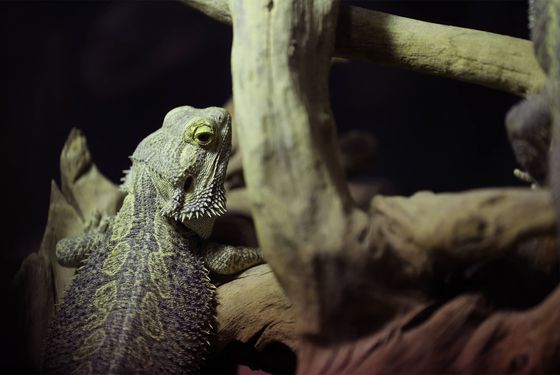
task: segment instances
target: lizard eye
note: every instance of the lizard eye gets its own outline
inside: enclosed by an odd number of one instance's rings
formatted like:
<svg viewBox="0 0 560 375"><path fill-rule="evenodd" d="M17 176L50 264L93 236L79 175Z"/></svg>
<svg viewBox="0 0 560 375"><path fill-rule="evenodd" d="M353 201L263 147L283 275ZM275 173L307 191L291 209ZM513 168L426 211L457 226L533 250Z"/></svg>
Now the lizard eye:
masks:
<svg viewBox="0 0 560 375"><path fill-rule="evenodd" d="M198 144L204 146L209 144L213 142L215 135L214 127L209 123L205 121L201 121L194 124L191 128L189 133L191 139L195 141Z"/></svg>
<svg viewBox="0 0 560 375"><path fill-rule="evenodd" d="M195 132L194 137L197 142L198 143L202 145L206 145L210 143L213 139L214 135L213 129L210 129L212 128L206 126L202 126L202 127L197 128Z"/></svg>

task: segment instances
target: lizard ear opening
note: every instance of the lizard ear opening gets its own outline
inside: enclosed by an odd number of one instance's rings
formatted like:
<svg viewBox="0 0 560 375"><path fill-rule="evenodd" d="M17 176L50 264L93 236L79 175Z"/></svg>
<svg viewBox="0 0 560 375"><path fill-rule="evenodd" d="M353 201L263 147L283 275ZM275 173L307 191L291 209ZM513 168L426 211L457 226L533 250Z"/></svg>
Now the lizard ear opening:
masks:
<svg viewBox="0 0 560 375"><path fill-rule="evenodd" d="M183 184L183 189L186 193L187 192L192 188L194 182L194 178L192 176L188 176L185 180Z"/></svg>

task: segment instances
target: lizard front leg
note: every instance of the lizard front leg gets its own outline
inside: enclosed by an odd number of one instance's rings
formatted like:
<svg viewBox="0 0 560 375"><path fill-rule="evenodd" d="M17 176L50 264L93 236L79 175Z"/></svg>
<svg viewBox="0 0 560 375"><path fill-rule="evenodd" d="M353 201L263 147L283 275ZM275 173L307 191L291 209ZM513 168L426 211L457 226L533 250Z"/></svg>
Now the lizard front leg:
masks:
<svg viewBox="0 0 560 375"><path fill-rule="evenodd" d="M508 113L506 119L506 125L510 142L517 160L524 171L514 170L515 176L523 180L535 184L543 185L546 181L548 173L548 166L547 162L550 150L551 140L551 117L549 111L549 96L546 91L540 93L529 97L513 107Z"/></svg>
<svg viewBox="0 0 560 375"><path fill-rule="evenodd" d="M80 266L90 253L96 248L103 238L104 234L111 226L114 219L113 217L102 217L99 212L95 212L86 225L86 229L83 235L73 238L66 238L62 239L57 243L55 252L57 260L63 267L76 267Z"/></svg>
<svg viewBox="0 0 560 375"><path fill-rule="evenodd" d="M204 244L202 249L205 259L206 266L213 272L223 275L231 275L249 268L253 266L264 262L260 248L247 247L226 245L208 242Z"/></svg>

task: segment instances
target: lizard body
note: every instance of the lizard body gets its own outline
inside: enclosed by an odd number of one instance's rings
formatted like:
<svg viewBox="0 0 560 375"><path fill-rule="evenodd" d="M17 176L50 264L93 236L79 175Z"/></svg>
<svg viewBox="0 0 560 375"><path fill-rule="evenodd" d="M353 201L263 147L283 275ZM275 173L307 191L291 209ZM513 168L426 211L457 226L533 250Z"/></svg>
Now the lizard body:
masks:
<svg viewBox="0 0 560 375"><path fill-rule="evenodd" d="M260 252L256 249L204 244L203 240L209 236L216 217L224 212L225 197L223 187L231 140L230 117L224 109L214 107L201 110L188 107L180 107L167 114L162 127L141 142L132 156L132 166L125 179L123 189L128 193L118 214L113 218L96 221L84 236L60 241L56 248L60 264L80 267L49 330L45 368L46 372L71 374L170 373L197 373L210 344L214 307L214 286L210 283L208 267L217 273L234 273L260 262Z"/></svg>
<svg viewBox="0 0 560 375"><path fill-rule="evenodd" d="M529 0L529 24L535 55L541 67L547 76L545 86L540 93L530 96L512 108L506 118L508 133L515 154L518 161L527 173L521 173L522 178L539 185L549 185L553 196L557 216L560 217L560 0ZM560 231L560 221L558 227Z"/></svg>

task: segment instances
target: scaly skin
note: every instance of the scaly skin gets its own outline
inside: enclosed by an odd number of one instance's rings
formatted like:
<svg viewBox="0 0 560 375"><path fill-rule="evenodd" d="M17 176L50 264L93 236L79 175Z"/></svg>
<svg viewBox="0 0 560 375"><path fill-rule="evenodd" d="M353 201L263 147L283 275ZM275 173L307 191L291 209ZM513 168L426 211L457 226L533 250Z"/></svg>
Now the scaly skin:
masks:
<svg viewBox="0 0 560 375"><path fill-rule="evenodd" d="M49 331L45 369L48 373L105 374L138 373L170 374L198 372L208 349L214 316L213 299L214 286L210 282L206 265L215 272L234 273L260 262L260 251L253 249L204 244L202 240L210 234L215 217L224 211L223 184L230 146L231 134L229 115L221 108L199 110L189 107L180 107L167 114L163 127L141 142L132 157L133 163L122 187L129 193L115 218L99 221L81 238L62 240L57 247L57 255L62 265L75 266L82 263Z"/></svg>
<svg viewBox="0 0 560 375"><path fill-rule="evenodd" d="M549 173L551 169L547 161L553 162L550 156L554 117L559 117L553 113L557 111L554 98L558 96L557 89L559 81L558 55L558 20L559 0L529 0L529 23L535 54L540 65L548 77L546 84L542 92L530 96L512 108L506 118L506 122L508 133L514 152L519 163L526 173L519 173L519 177L533 183L541 185L547 185L552 177Z"/></svg>
<svg viewBox="0 0 560 375"><path fill-rule="evenodd" d="M549 185L554 199L557 216L560 217L560 0L529 0L529 23L531 30L531 37L538 62L547 76L546 84L542 92L536 95L529 97L511 109L506 119L509 136L518 161L527 173L519 173L522 178L541 185ZM560 232L560 221L557 228Z"/></svg>
<svg viewBox="0 0 560 375"><path fill-rule="evenodd" d="M531 35L534 45L536 56L541 66L547 75L545 91L549 94L549 104L548 109L551 126L551 138L549 151L548 170L548 179L555 204L556 212L557 216L560 217L560 0L531 0L530 7L532 22ZM557 226L560 232L560 221Z"/></svg>

